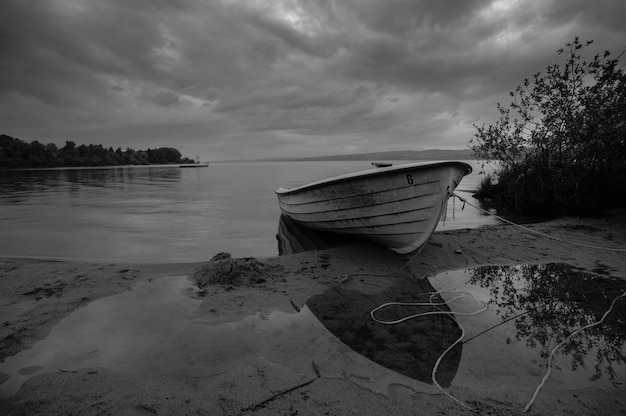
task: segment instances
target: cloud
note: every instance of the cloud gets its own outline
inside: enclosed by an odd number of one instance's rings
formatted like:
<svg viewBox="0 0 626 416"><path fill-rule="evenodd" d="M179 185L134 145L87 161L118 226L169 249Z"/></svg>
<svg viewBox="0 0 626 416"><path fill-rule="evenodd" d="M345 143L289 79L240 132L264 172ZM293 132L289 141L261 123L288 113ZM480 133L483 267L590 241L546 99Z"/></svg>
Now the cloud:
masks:
<svg viewBox="0 0 626 416"><path fill-rule="evenodd" d="M285 0L266 2L255 0L107 0L4 0L0 19L0 45L4 55L0 68L0 120L6 134L43 142L71 139L77 142L136 148L164 145L185 148L207 159L324 154L346 151L368 152L388 149L445 147L464 148L473 133L472 123L490 122L496 114L494 105L525 78L560 59L554 52L576 36L595 40L594 50L610 49L617 54L624 48L626 7L620 0L532 2L513 0L476 0L451 3L434 0L321 0L313 1Z"/></svg>
<svg viewBox="0 0 626 416"><path fill-rule="evenodd" d="M160 107L169 107L181 104L181 100L179 96L173 92L169 91L161 91L146 97L146 101Z"/></svg>

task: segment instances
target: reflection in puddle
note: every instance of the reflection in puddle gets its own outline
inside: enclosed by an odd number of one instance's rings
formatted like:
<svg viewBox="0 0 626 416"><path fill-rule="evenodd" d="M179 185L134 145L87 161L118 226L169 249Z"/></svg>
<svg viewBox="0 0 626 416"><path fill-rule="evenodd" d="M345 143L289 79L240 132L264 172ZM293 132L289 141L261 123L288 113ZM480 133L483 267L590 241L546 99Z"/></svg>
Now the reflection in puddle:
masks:
<svg viewBox="0 0 626 416"><path fill-rule="evenodd" d="M438 290L455 289L471 293L475 298L489 304L489 309L480 315L456 318L466 330L461 363L453 385L466 386L503 387L507 386L534 387L540 382L546 370L547 357L555 347L577 329L601 319L613 300L625 291L626 281L585 273L564 264L487 266L465 271L443 273L430 280ZM626 324L622 318L626 312L626 301L616 303L611 313L603 323L579 334L556 351L555 362L547 386L554 388L617 387L626 380L625 351Z"/></svg>
<svg viewBox="0 0 626 416"><path fill-rule="evenodd" d="M276 236L278 244L278 251L280 256L299 253L304 251L321 250L360 241L357 237L316 230L300 225L282 214L279 221L278 232Z"/></svg>
<svg viewBox="0 0 626 416"><path fill-rule="evenodd" d="M376 362L399 373L428 384L432 384L432 370L439 356L460 337L461 331L451 316L440 314L430 315L406 321L396 325L385 325L374 321L370 316L370 311L391 300L398 302L442 302L440 297L433 298L427 293L435 291L427 279L415 280L404 279L391 289L374 295L370 295L338 287L334 287L308 300L307 304L319 321L344 343L355 351ZM452 350L445 355L437 370L437 382L444 387L448 387L454 378L461 358L461 344L457 344ZM431 312L437 310L432 306L414 306L396 305L380 311L377 315L378 320L392 321L414 314ZM439 310L450 311L447 307L438 306Z"/></svg>
<svg viewBox="0 0 626 416"><path fill-rule="evenodd" d="M61 370L70 371L81 368L99 366L117 369L133 369L145 365L144 358L159 345L167 341L167 332L156 330L159 328L174 332L179 316L189 315L199 302L180 295L183 289L189 285L184 277L160 279L151 283L141 283L133 291L95 301L64 318L51 332L47 338L37 343L31 348L6 359L0 366L0 372L8 374L12 377L0 386L0 395L4 396L15 392L26 379L38 373ZM24 371L32 367L34 371ZM131 361L127 357L134 357Z"/></svg>
<svg viewBox="0 0 626 416"><path fill-rule="evenodd" d="M579 328L599 320L609 307L612 301L626 289L625 281L585 273L563 264L491 266L443 273L432 278L399 283L383 293L368 295L337 286L311 299L306 303L319 320L346 345L381 365L424 383L432 384L432 369L439 356L459 338L461 324L465 332L463 342L446 353L436 371L437 382L443 387L454 386L473 388L536 388L546 371L547 358L554 347ZM626 378L625 352L626 326L622 318L626 312L626 300L621 299L603 324L581 333L557 350L555 364L547 384L548 388L572 389L591 387L610 388L619 387ZM429 302L430 298L423 293L436 290L455 315L454 319L446 315L421 316L395 325L381 325L371 320L370 311L387 302ZM398 306L377 312L378 318L388 321L434 310L432 306ZM489 308L475 315L486 303ZM458 297L458 291L471 296Z"/></svg>
<svg viewBox="0 0 626 416"><path fill-rule="evenodd" d="M273 312L267 316L257 313L235 322L215 324L213 315L199 305L203 301L193 297L191 282L184 276L176 276L138 284L129 292L97 300L75 311L55 326L48 337L26 350L6 359L0 366L0 372L9 377L0 387L0 397L6 397L15 393L27 378L46 372L69 371L99 367L137 375L150 379L214 394L224 385L230 386L228 391L242 399L251 394L250 380L259 379L260 388L253 391L258 394L268 389L278 391L315 376L310 362L315 362L323 377L339 378L351 381L378 393L386 394L388 386L395 383L409 386L417 390L432 391L429 387L387 369L355 353L325 329L306 306L298 313ZM211 302L208 296L203 302Z"/></svg>

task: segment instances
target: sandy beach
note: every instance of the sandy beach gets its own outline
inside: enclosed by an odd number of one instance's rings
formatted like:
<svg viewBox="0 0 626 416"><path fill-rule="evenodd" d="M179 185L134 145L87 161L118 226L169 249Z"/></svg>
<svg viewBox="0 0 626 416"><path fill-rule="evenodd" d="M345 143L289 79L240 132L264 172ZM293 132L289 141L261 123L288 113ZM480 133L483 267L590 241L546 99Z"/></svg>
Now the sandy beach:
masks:
<svg viewBox="0 0 626 416"><path fill-rule="evenodd" d="M187 296L170 315L183 311L168 331L180 340L175 348L165 347L142 365L84 365L69 359L65 368L50 368L34 363L18 370L25 379L17 391L0 400L1 415L63 414L168 415L455 415L478 414L503 415L626 415L626 389L554 389L547 382L528 413L523 412L535 389L524 385L457 387L453 379L446 391L468 407L464 407L427 382L417 381L375 365L325 334L321 324L305 316L315 307L310 300L336 289L353 296L366 295L391 301L389 293L406 294L415 284L443 272L489 265L565 263L588 272L609 276L619 282L626 282L626 256L623 252L602 250L592 246L626 248L626 212L616 211L595 219L568 218L528 225L529 229L563 240L584 244L574 245L541 236L506 224L473 229L436 232L416 257L398 255L376 245L364 243L262 259L234 259L225 254L207 253L207 263L132 264L90 263L17 258L0 258L0 361L4 363L35 347L77 314L99 305L106 307L105 300L142 290L149 303L151 291L169 291L160 284L186 289ZM250 331L269 330L275 316L286 321L287 330L271 329L284 338L257 341L268 344L252 353L243 338L233 338L228 345L210 358L214 372L208 371L208 352L199 353L205 337L234 337L231 332L215 332L215 328L227 328L238 323ZM11 374L0 374L2 384L11 382ZM626 299L617 302L623 312ZM290 345L289 351L279 351L283 345ZM141 347L153 352L154 345ZM138 302L136 314L143 314ZM184 366L172 366L180 359ZM289 334L290 325L298 328Z"/></svg>

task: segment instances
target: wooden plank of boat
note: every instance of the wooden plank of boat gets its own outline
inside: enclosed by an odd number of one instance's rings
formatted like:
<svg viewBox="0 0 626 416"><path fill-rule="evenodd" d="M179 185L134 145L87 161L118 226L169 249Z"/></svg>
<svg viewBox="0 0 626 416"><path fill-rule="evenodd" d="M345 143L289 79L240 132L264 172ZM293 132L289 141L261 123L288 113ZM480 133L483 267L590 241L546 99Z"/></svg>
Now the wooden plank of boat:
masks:
<svg viewBox="0 0 626 416"><path fill-rule="evenodd" d="M421 247L430 237L436 226L449 197L465 175L471 173L472 169L467 163L455 161L412 163L357 172L326 179L291 189L276 189L281 212L296 222L311 228L343 234L351 234L377 242L399 253L409 253Z"/></svg>

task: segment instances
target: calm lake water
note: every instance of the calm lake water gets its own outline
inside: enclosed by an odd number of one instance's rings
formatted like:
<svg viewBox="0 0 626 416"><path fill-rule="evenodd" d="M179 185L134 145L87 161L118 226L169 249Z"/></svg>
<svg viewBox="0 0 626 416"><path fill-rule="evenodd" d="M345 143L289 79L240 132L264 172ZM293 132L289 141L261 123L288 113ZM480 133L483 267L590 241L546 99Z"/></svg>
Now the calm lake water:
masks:
<svg viewBox="0 0 626 416"><path fill-rule="evenodd" d="M105 261L154 262L205 261L222 250L236 257L252 256L259 257L278 255L276 236L280 218L280 212L274 190L279 187L291 187L332 176L372 168L369 161L337 162L261 162L213 163L207 168L182 169L177 166L124 167L20 171L0 172L0 255ZM468 206L462 211L458 201L453 205L451 199L448 209L448 218L438 229L470 228L498 222ZM482 178L479 165L473 162L474 172L462 180L457 192L471 201L471 194Z"/></svg>

